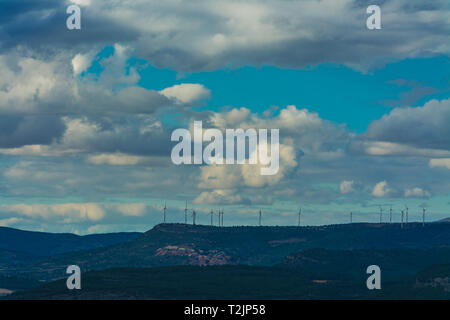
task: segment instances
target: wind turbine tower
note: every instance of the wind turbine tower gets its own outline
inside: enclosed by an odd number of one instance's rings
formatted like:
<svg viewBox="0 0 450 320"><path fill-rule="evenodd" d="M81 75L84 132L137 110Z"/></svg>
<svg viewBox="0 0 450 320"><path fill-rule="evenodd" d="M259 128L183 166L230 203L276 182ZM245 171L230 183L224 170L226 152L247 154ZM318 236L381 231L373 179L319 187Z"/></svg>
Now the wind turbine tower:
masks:
<svg viewBox="0 0 450 320"><path fill-rule="evenodd" d="M425 224L425 208L423 208L423 212L422 216L423 220L423 227Z"/></svg>
<svg viewBox="0 0 450 320"><path fill-rule="evenodd" d="M222 209L221 216L221 224L222 228L224 224L223 221L224 213L224 209Z"/></svg>
<svg viewBox="0 0 450 320"><path fill-rule="evenodd" d="M187 224L187 216L188 210L187 206L187 202L186 200L185 210L184 208L185 218L185 224Z"/></svg>
<svg viewBox="0 0 450 320"><path fill-rule="evenodd" d="M404 210L401 210L401 228L403 228L404 213Z"/></svg>
<svg viewBox="0 0 450 320"><path fill-rule="evenodd" d="M390 208L390 223L392 223L392 205Z"/></svg>
<svg viewBox="0 0 450 320"><path fill-rule="evenodd" d="M193 225L197 224L196 223L196 213L194 209L192 214L193 220Z"/></svg>
<svg viewBox="0 0 450 320"><path fill-rule="evenodd" d="M298 214L298 227L302 226L301 225L301 218L302 210L300 207Z"/></svg>
<svg viewBox="0 0 450 320"><path fill-rule="evenodd" d="M211 217L211 226L213 226L213 212L212 208L210 213Z"/></svg>
<svg viewBox="0 0 450 320"><path fill-rule="evenodd" d="M164 214L163 218L163 222L166 223L166 209L167 211L166 201L163 209Z"/></svg>
<svg viewBox="0 0 450 320"><path fill-rule="evenodd" d="M350 223L352 224L353 219L353 215L351 211L350 213Z"/></svg>
<svg viewBox="0 0 450 320"><path fill-rule="evenodd" d="M406 224L408 224L408 217L409 213L408 210L409 210L407 206L406 207Z"/></svg>

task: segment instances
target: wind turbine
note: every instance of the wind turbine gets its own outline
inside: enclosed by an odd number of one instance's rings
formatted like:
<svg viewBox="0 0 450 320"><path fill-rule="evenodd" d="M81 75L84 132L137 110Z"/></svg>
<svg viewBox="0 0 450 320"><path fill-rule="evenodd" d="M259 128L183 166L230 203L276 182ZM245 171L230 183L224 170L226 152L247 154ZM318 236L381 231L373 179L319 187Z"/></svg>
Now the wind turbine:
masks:
<svg viewBox="0 0 450 320"><path fill-rule="evenodd" d="M164 215L163 220L165 224L166 222L166 212L167 208L166 205L166 201L163 209Z"/></svg>
<svg viewBox="0 0 450 320"><path fill-rule="evenodd" d="M184 211L185 215L185 224L187 224L187 214L188 210L187 205L187 201L186 199L186 203Z"/></svg>
<svg viewBox="0 0 450 320"><path fill-rule="evenodd" d="M302 226L301 225L301 218L302 210L300 207L298 214L298 227Z"/></svg>
<svg viewBox="0 0 450 320"><path fill-rule="evenodd" d="M392 205L390 208L390 223L392 223Z"/></svg>
<svg viewBox="0 0 450 320"><path fill-rule="evenodd" d="M401 210L401 228L403 228L404 213L404 210Z"/></svg>
<svg viewBox="0 0 450 320"><path fill-rule="evenodd" d="M350 213L350 222L352 225L353 218L352 220L353 216L352 212L350 212Z"/></svg>
<svg viewBox="0 0 450 320"><path fill-rule="evenodd" d="M408 217L409 213L408 210L409 210L407 205L405 205L406 209L406 224L408 224Z"/></svg>
<svg viewBox="0 0 450 320"><path fill-rule="evenodd" d="M211 217L211 226L213 226L213 212L212 208L210 213Z"/></svg>
<svg viewBox="0 0 450 320"><path fill-rule="evenodd" d="M425 213L426 209L424 208L423 207L423 212L422 216L423 220L423 227L425 224Z"/></svg>
<svg viewBox="0 0 450 320"><path fill-rule="evenodd" d="M261 208L259 211L259 226L261 226L262 215Z"/></svg>
<svg viewBox="0 0 450 320"><path fill-rule="evenodd" d="M224 213L224 209L222 209L221 216L221 224L222 228L224 224L223 221Z"/></svg>
<svg viewBox="0 0 450 320"><path fill-rule="evenodd" d="M194 209L192 214L193 218L193 225L197 224L196 223L196 213Z"/></svg>

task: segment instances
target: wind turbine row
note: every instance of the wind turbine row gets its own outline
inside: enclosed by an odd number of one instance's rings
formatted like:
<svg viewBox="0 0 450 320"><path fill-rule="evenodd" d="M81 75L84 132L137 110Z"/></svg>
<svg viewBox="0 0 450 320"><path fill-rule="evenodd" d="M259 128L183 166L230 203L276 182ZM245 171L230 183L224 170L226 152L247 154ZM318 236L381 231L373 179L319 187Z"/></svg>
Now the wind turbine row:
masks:
<svg viewBox="0 0 450 320"><path fill-rule="evenodd" d="M402 229L404 226L404 224L408 224L409 222L409 209L407 205L405 205L405 210L401 210L401 218L400 223ZM426 210L423 206L422 211L422 225L425 226L425 220ZM379 220L381 224L383 221L383 209L381 205L380 207ZM389 223L392 223L393 215L392 205L389 211ZM353 214L354 213L350 212L350 223L353 223Z"/></svg>
<svg viewBox="0 0 450 320"><path fill-rule="evenodd" d="M218 213L218 225L220 226L224 226L224 210L219 208ZM188 225L188 212L189 212L187 200L185 205L184 212L184 223ZM163 209L163 223L166 223L167 211L167 206L165 201ZM192 224L195 225L196 223L197 212L193 208L192 210ZM210 212L211 226L213 225L213 220L214 212L212 208Z"/></svg>
<svg viewBox="0 0 450 320"><path fill-rule="evenodd" d="M401 228L404 228L404 224L409 224L409 209L407 205L405 205L405 210L401 210ZM218 217L218 226L224 226L224 209L220 209L217 211ZM184 223L187 224L188 222L188 205L187 200L184 211ZM165 201L163 209L163 223L166 223L167 213L167 204ZM298 217L297 226L300 227L302 222L302 208L300 208L298 212ZM426 214L426 208L422 207L422 225L425 226ZM209 213L210 215L210 225L213 226L214 224L214 211L212 208ZM383 210L382 206L379 206L380 210L379 215L379 222L383 224ZM262 226L262 211L260 208L258 216L258 226ZM196 213L195 209L192 209L192 224L195 225L196 223ZM389 210L389 223L392 223L393 217L392 205ZM350 223L353 224L353 213L354 212L350 211Z"/></svg>

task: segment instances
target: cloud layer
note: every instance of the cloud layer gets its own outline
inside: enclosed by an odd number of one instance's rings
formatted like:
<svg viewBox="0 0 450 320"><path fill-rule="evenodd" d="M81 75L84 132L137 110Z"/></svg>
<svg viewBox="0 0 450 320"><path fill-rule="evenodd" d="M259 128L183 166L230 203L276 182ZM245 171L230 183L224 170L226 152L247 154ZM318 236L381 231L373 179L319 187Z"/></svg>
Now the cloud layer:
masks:
<svg viewBox="0 0 450 320"><path fill-rule="evenodd" d="M70 31L65 28L67 2L49 0L38 3L23 0L3 1L0 14L0 224L38 228L74 226L74 231L105 231L126 226L130 229L159 222L163 200L169 201L174 221L181 221L185 200L206 214L212 206L228 206L235 215L257 214L256 206L270 208L276 217L295 216L300 205L323 217L329 218L333 210L347 211L354 206L370 211L373 206L410 202L419 205L448 201L450 186L450 100L443 94L416 107L408 106L409 102L436 92L432 86L411 80L385 79L414 88L409 95L399 97L401 101L383 100L390 109L384 116L374 118L365 132L352 132L345 125L330 121L300 100L255 108L243 105L215 105L214 89L202 83L183 81L184 73L211 72L243 66L274 66L278 68L308 69L314 76L314 67L321 64L345 65L362 72L368 77L374 69L398 60L450 55L448 1L382 0L382 29L373 31L366 29L366 3L358 0L288 1L223 1L215 0L121 1L79 0L71 2L82 6L82 30ZM170 160L170 134L176 128L192 129L193 120L202 120L206 128L280 129L280 170L274 176L261 176L259 165L175 166ZM157 68L170 68L177 76L173 83L153 88L144 81L158 76L158 72L142 76L141 70L149 65ZM345 112L346 99L352 99L350 91L343 100L330 102L329 111ZM247 94L230 90L230 96Z"/></svg>
<svg viewBox="0 0 450 320"><path fill-rule="evenodd" d="M360 69L366 69L388 61L414 57L429 56L449 53L448 36L448 3L444 0L440 0L425 4L418 0L389 0L381 2L382 18L382 29L374 31L366 29L367 3L355 0L295 1L223 1L215 0L185 1L171 0L162 2L156 1L109 2L94 0L84 3L82 9L82 31L69 33L64 27L66 3L54 0L49 0L38 6L25 1L11 1L4 3L0 18L3 22L1 30L3 36L0 45L5 49L25 44L34 50L57 47L67 49L72 48L85 51L94 44L99 45L115 42L137 48L136 54L160 67L186 71L212 70L230 65L275 65L283 67L302 68L306 66L328 62L347 65ZM78 66L84 65L82 59L77 59Z"/></svg>

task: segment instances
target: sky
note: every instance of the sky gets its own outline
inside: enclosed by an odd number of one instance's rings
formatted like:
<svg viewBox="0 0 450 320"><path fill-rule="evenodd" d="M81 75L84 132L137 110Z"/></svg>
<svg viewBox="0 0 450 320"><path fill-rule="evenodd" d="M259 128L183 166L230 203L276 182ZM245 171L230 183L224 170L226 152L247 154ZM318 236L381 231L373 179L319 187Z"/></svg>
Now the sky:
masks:
<svg viewBox="0 0 450 320"><path fill-rule="evenodd" d="M408 206L410 221L420 221L425 206L428 221L450 217L450 6L448 1L389 0L368 2L359 0L246 1L186 0L151 1L49 0L43 1L5 0L0 7L0 226L52 232L96 233L126 231L145 231L162 222L164 202L167 206L167 222L184 222L184 207L197 210L197 223L210 224L209 212L223 208L225 225L256 225L262 209L264 225L297 225L297 211L302 207L302 225L317 225L348 222L351 211L355 222L378 222L381 207L386 222L391 206L395 223ZM280 130L280 171L274 176L261 176L257 165L174 165L171 160L171 133L178 128L191 128L196 119L209 128L259 128ZM369 30L366 26L368 4L380 5L382 26L380 30ZM81 30L68 30L66 9L71 3L81 7Z"/></svg>

